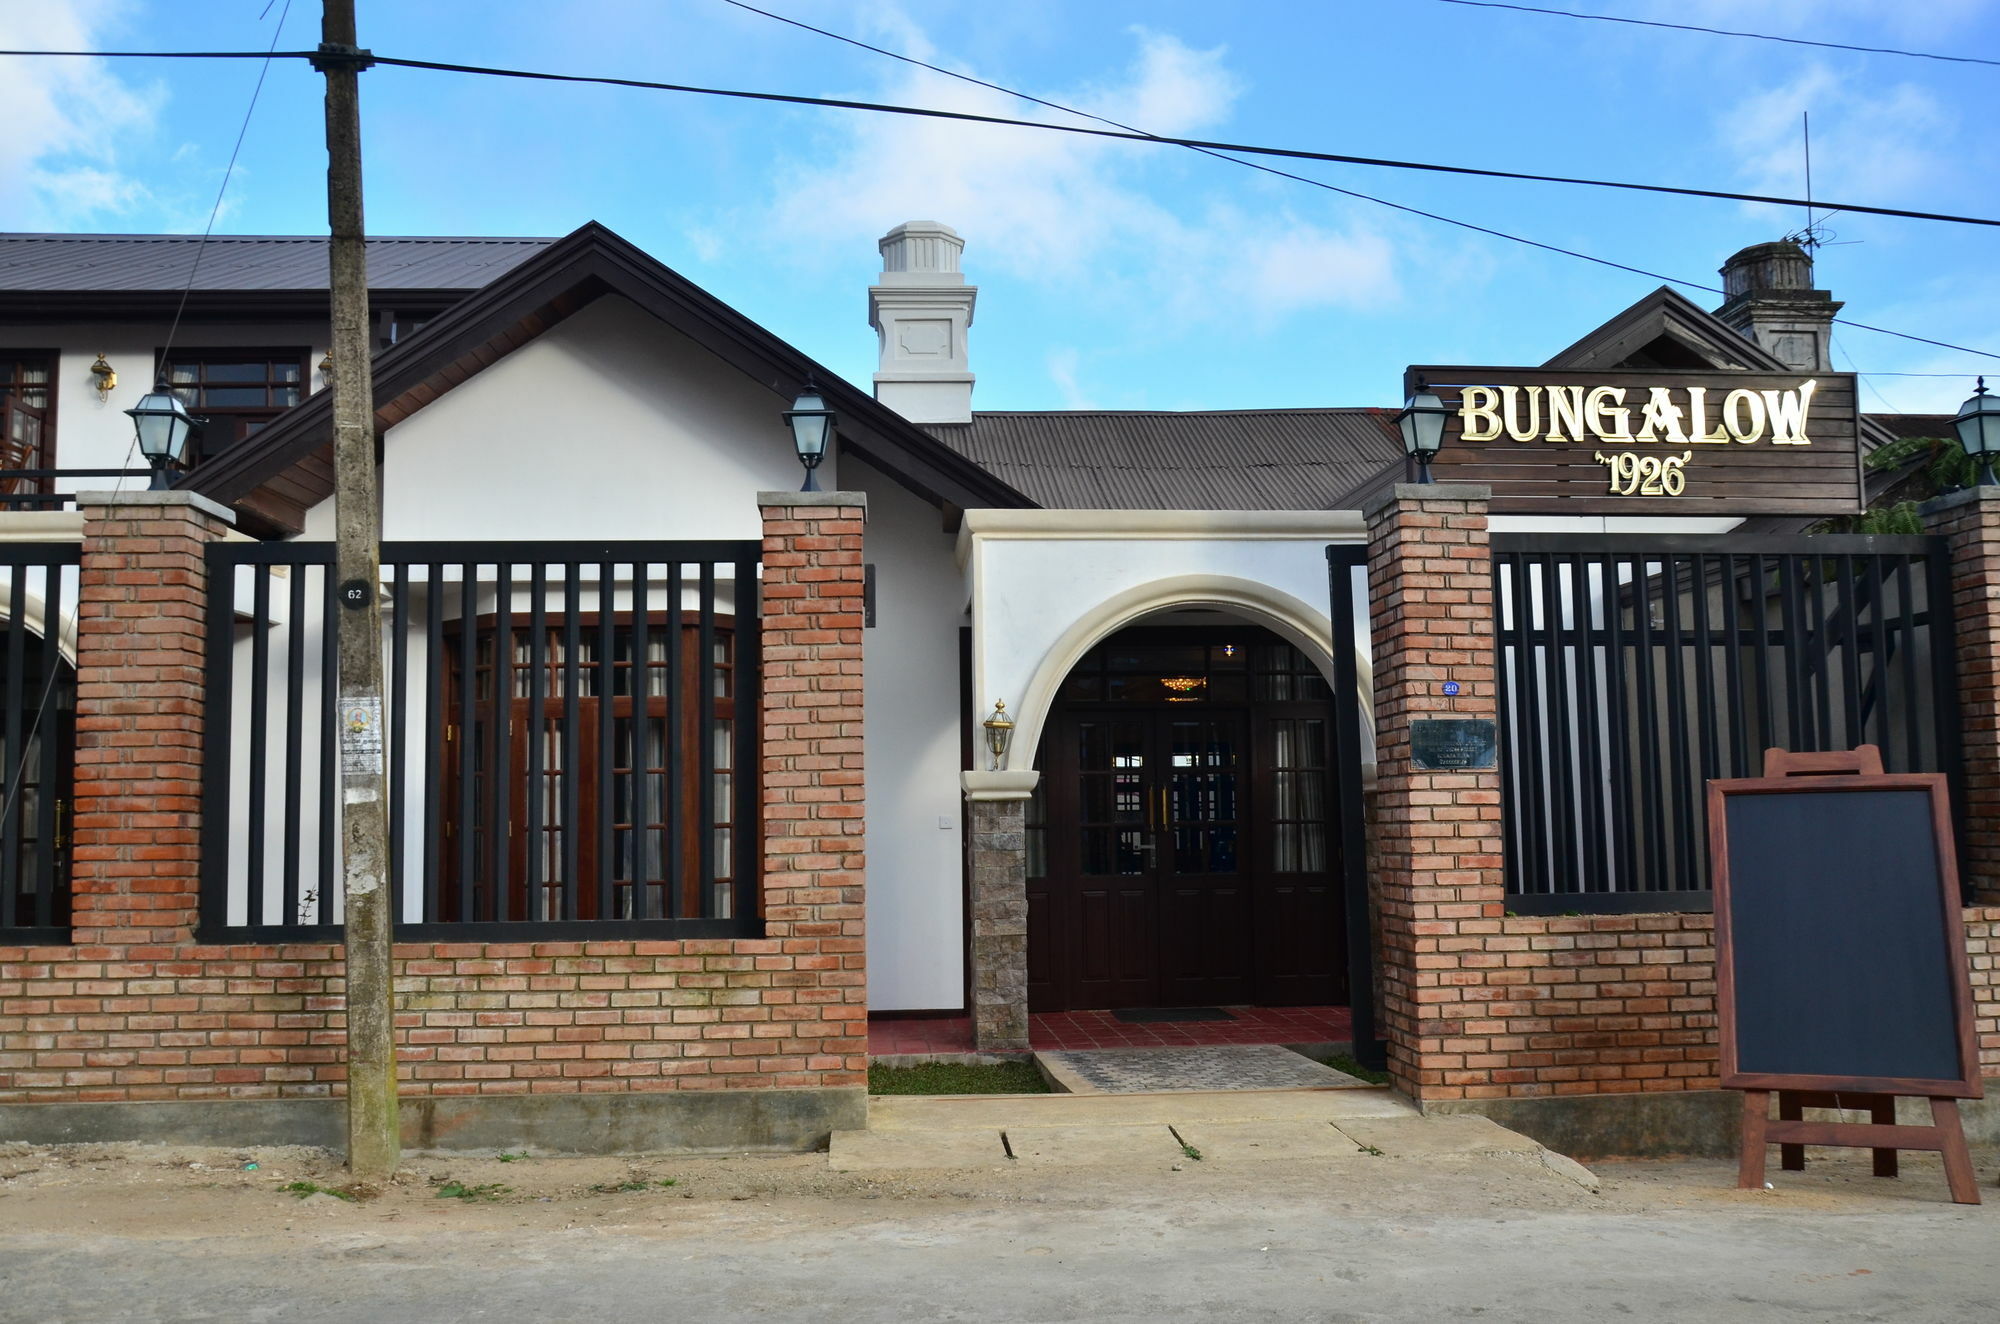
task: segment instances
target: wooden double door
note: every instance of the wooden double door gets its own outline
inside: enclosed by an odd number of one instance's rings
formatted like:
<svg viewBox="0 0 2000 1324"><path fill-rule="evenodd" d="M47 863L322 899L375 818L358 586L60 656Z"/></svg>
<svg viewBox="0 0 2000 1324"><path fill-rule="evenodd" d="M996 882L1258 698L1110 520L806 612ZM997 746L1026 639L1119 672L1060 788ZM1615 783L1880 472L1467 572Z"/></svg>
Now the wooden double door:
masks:
<svg viewBox="0 0 2000 1324"><path fill-rule="evenodd" d="M1324 716L1190 706L1058 711L1044 740L1038 822L1029 883L1030 1008L1035 1011L1219 1005L1321 1005L1344 999L1344 938L1336 862L1341 843L1329 839L1329 767Z"/></svg>

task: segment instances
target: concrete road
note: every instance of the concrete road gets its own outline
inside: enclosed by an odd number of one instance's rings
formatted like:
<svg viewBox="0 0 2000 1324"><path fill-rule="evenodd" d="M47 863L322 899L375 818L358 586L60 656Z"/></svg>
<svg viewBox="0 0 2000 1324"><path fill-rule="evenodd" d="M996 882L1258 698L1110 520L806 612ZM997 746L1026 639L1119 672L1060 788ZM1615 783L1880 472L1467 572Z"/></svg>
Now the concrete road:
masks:
<svg viewBox="0 0 2000 1324"><path fill-rule="evenodd" d="M297 1198L282 1186L340 1181L334 1161L313 1151L55 1150L0 1146L0 1318L11 1321L578 1320L1130 1321L1341 1320L1983 1320L2000 1314L2000 1210L1949 1205L1935 1164L1916 1159L1897 1183L1868 1178L1865 1154L1778 1176L1775 1192L1735 1192L1722 1164L1602 1165L1595 1193L1522 1153L1317 1155L1292 1147L1263 1160L1156 1156L1067 1167L1000 1161L984 1167L892 1173L836 1172L825 1158L417 1160L404 1182L372 1199Z"/></svg>

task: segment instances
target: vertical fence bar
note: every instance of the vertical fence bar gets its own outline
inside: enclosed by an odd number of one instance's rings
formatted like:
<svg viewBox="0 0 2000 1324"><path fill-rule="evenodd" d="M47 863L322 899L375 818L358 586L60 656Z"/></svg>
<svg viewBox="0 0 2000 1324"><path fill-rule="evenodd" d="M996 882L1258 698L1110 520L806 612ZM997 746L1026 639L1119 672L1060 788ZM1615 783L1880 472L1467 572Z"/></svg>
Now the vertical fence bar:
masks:
<svg viewBox="0 0 2000 1324"><path fill-rule="evenodd" d="M615 583L613 562L605 561L599 567L598 601L599 605L599 778L597 800L599 919L617 918L614 875L616 871L615 834L616 803L614 761L615 731L615 677L614 654Z"/></svg>
<svg viewBox="0 0 2000 1324"><path fill-rule="evenodd" d="M546 905L545 859L547 850L545 817L547 725L545 707L547 680L546 620L547 564L537 559L530 572L529 675L527 717L523 731L526 759L525 819L526 845L524 864L526 902L521 919L531 921L555 917L554 908Z"/></svg>
<svg viewBox="0 0 2000 1324"><path fill-rule="evenodd" d="M632 918L643 919L651 916L650 895L653 878L650 847L653 840L651 829L651 675L649 625L649 563L643 554L635 558L632 570L632 661L628 681L632 699L631 747L631 778ZM663 732L663 763L671 758L671 737Z"/></svg>
<svg viewBox="0 0 2000 1324"><path fill-rule="evenodd" d="M1844 732L1840 747L1852 748L1862 743L1862 711L1860 687L1860 647L1859 619L1860 605L1852 555L1842 555L1837 558L1836 605L1830 620L1842 626L1826 641L1829 659L1837 645L1841 662L1841 691Z"/></svg>
<svg viewBox="0 0 2000 1324"><path fill-rule="evenodd" d="M1624 594L1622 586L1621 557L1605 556L1601 569L1605 581L1607 682L1614 774L1612 778L1614 847L1618 864L1618 890L1635 890L1639 876L1638 856L1640 848L1634 810L1636 780L1632 752L1632 709L1627 681L1627 655L1630 641L1623 633Z"/></svg>
<svg viewBox="0 0 2000 1324"><path fill-rule="evenodd" d="M699 695L699 818L698 822L699 878L702 900L700 913L706 917L712 912L715 871L715 835L714 738L716 714L714 653L716 604L715 563L706 559L701 562L698 659Z"/></svg>
<svg viewBox="0 0 2000 1324"><path fill-rule="evenodd" d="M489 812L483 849L490 860L490 907L494 921L510 921L511 805L514 774L511 743L513 638L512 629L512 563L503 557L495 565L495 624L492 632L491 707L491 753L487 771Z"/></svg>
<svg viewBox="0 0 2000 1324"><path fill-rule="evenodd" d="M685 906L687 826L685 772L685 710L683 688L685 684L683 610L683 563L673 558L666 566L666 656L668 665L666 735L670 750L666 763L666 787L664 813L667 825L665 914L677 918L688 912ZM697 904L691 913L698 916L706 913L706 906Z"/></svg>
<svg viewBox="0 0 2000 1324"><path fill-rule="evenodd" d="M475 698L477 683L477 627L478 605L477 564L461 564L459 640L460 645L458 746L459 812L456 828L459 875L457 889L457 918L461 923L477 920L476 897L477 810L475 773L477 736Z"/></svg>
<svg viewBox="0 0 2000 1324"><path fill-rule="evenodd" d="M393 568L391 611L390 708L388 779L390 851L388 882L390 887L392 923L403 921L406 886L407 790L410 784L406 763L410 718L408 706L410 602L409 564L398 561Z"/></svg>
<svg viewBox="0 0 2000 1324"><path fill-rule="evenodd" d="M580 805L580 784L585 773L580 760L581 610L580 583L582 565L573 561L564 566L564 598L565 614L561 781L562 804L561 835L563 849L562 918L569 921L579 918L582 820ZM600 704L609 699L600 695Z"/></svg>
<svg viewBox="0 0 2000 1324"><path fill-rule="evenodd" d="M1923 731L1919 708L1920 686L1918 631L1909 556L1897 557L1895 568L1900 617L1899 630L1903 655L1902 666L1905 724L1906 762L1900 771L1920 771L1925 768Z"/></svg>
<svg viewBox="0 0 2000 1324"><path fill-rule="evenodd" d="M1544 616L1548 643L1548 681L1551 790L1551 891L1582 891L1582 882L1575 864L1577 855L1575 789L1569 675L1565 610L1569 589L1564 582L1562 557L1551 555L1542 560Z"/></svg>
<svg viewBox="0 0 2000 1324"><path fill-rule="evenodd" d="M1516 823L1522 805L1519 768L1521 755L1515 731L1514 709L1522 688L1518 665L1519 646L1517 629L1518 605L1513 602L1508 586L1518 554L1497 552L1492 555L1496 624L1497 730L1501 759L1504 886L1508 892L1523 893L1529 890ZM1336 565L1334 575L1345 573Z"/></svg>
<svg viewBox="0 0 2000 1324"><path fill-rule="evenodd" d="M1686 664L1682 623L1682 586L1680 556L1671 553L1662 557L1662 600L1668 698L1665 706L1670 766L1662 788L1672 790L1674 877L1678 885L1668 890L1686 890L1697 871L1696 802L1690 782L1691 766L1686 716Z"/></svg>
<svg viewBox="0 0 2000 1324"><path fill-rule="evenodd" d="M1554 882L1548 868L1546 808L1546 784L1542 774L1543 735L1540 716L1541 674L1537 659L1536 617L1532 581L1539 578L1540 561L1523 556L1514 561L1514 605L1519 649L1522 707L1517 746L1526 755L1522 764L1522 822L1523 891L1553 891Z"/></svg>
<svg viewBox="0 0 2000 1324"><path fill-rule="evenodd" d="M1640 763L1641 804L1644 826L1647 890L1664 890L1664 869L1668 854L1669 823L1662 782L1663 769L1657 700L1659 660L1656 655L1651 612L1652 562L1642 555L1634 560L1634 622L1639 700L1638 756Z"/></svg>
<svg viewBox="0 0 2000 1324"><path fill-rule="evenodd" d="M17 906L26 884L21 845L22 792L29 775L27 751L22 729L25 703L27 564L17 561L11 566L5 646L6 665L4 683L4 760L0 760L0 796L4 827L0 829L0 927L18 923ZM45 613L43 647L45 653L56 647L56 641L49 637L49 622ZM39 798L48 799L48 780L43 776Z"/></svg>
<svg viewBox="0 0 2000 1324"><path fill-rule="evenodd" d="M1772 623L1770 605L1771 597L1769 575L1765 557L1759 553L1753 557L1756 645L1753 654L1753 667L1758 716L1757 764L1748 764L1747 776L1760 775L1762 751L1774 746L1776 716L1771 688L1770 661ZM1780 562L1780 581L1784 573ZM1746 763L1750 754L1746 750Z"/></svg>
<svg viewBox="0 0 2000 1324"><path fill-rule="evenodd" d="M426 609L426 707L424 742L424 807L423 905L420 918L425 922L443 921L446 913L444 886L445 747L447 642L443 622L444 566L435 560L425 563Z"/></svg>
<svg viewBox="0 0 2000 1324"><path fill-rule="evenodd" d="M1812 699L1814 706L1817 748L1824 750L1836 748L1833 730L1831 664L1834 654L1833 643L1829 635L1827 592L1828 586L1823 557L1802 558L1809 566L1811 592L1805 599L1812 632L1808 663L1813 680Z"/></svg>
<svg viewBox="0 0 2000 1324"><path fill-rule="evenodd" d="M1865 558L1867 595L1869 602L1869 651L1871 662L1864 706L1864 739L1866 725L1871 719L1877 731L1874 741L1893 762L1890 736L1892 724L1890 697L1889 652L1886 619L1886 590L1882 555ZM1858 622L1855 637L1860 637Z"/></svg>
<svg viewBox="0 0 2000 1324"><path fill-rule="evenodd" d="M66 719L55 695L65 663L61 651L64 612L63 559L45 565L43 634L40 721L42 729L39 780L44 792L38 797L37 840L44 855L34 905L34 925L45 928L67 922L68 916L56 914L58 880L66 877L64 844L58 842L57 789L67 789L65 760L73 760L70 741L61 729L61 722L74 720L73 711ZM80 566L80 551L75 562Z"/></svg>
<svg viewBox="0 0 2000 1324"><path fill-rule="evenodd" d="M1810 734L1805 675L1806 656L1801 579L1804 558L1783 554L1776 559L1779 566L1782 628L1781 658L1784 668L1788 725L1788 749L1794 751L1812 750L1817 747Z"/></svg>
<svg viewBox="0 0 2000 1324"><path fill-rule="evenodd" d="M292 563L289 569L285 673L284 768L282 838L282 924L300 924L303 748L305 631L306 627L306 566Z"/></svg>
<svg viewBox="0 0 2000 1324"><path fill-rule="evenodd" d="M1724 567L1724 581L1719 595L1724 627L1726 702L1729 721L1729 772L1732 777L1746 777L1750 775L1748 760L1748 734L1742 673L1741 602L1738 587L1741 580L1740 558L1733 552L1720 557Z"/></svg>
<svg viewBox="0 0 2000 1324"><path fill-rule="evenodd" d="M1706 780L1721 776L1717 712L1715 704L1715 663L1709 605L1709 567L1712 558L1696 555L1692 558L1690 577L1694 619L1694 667L1696 686L1698 779L1688 788L1693 839L1685 871L1691 889L1700 890L1708 887Z"/></svg>
<svg viewBox="0 0 2000 1324"><path fill-rule="evenodd" d="M249 922L258 924L268 912L265 890L265 836L270 645L270 565L252 565L251 689L248 701L250 712L250 752L247 789L246 870Z"/></svg>
<svg viewBox="0 0 2000 1324"><path fill-rule="evenodd" d="M338 613L340 608L334 563L330 555L321 564L321 591L320 798L316 921L323 924L333 922L340 805L334 789L340 785L338 766L339 737L338 654ZM379 583L369 583L370 602L366 608L379 638Z"/></svg>
<svg viewBox="0 0 2000 1324"><path fill-rule="evenodd" d="M747 921L758 917L758 883L760 866L759 737L761 694L761 611L757 559L746 559L736 562L734 652L734 730L731 864L734 887L732 917ZM712 908L704 897L699 913L706 914ZM1350 646L1345 653L1350 659L1354 653Z"/></svg>
<svg viewBox="0 0 2000 1324"><path fill-rule="evenodd" d="M1600 589L1594 589L1591 580L1592 562L1584 555L1569 556L1576 626L1579 738L1572 744L1582 755L1580 810L1585 867L1580 870L1579 883L1584 891L1608 891L1610 872L1606 851L1608 838L1604 800L1604 742L1599 710L1598 647L1595 626Z"/></svg>

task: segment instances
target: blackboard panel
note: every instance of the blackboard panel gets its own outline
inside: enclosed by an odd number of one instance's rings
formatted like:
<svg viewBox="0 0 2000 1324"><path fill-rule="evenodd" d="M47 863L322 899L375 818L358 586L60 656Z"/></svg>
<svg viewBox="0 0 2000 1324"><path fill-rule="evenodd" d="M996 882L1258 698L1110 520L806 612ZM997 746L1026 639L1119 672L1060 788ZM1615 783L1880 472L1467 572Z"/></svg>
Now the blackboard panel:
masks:
<svg viewBox="0 0 2000 1324"><path fill-rule="evenodd" d="M1963 1076L1948 927L1931 795L1926 789L1727 795L1728 897L1737 1071L1746 1074L1861 1077L1945 1081Z"/></svg>

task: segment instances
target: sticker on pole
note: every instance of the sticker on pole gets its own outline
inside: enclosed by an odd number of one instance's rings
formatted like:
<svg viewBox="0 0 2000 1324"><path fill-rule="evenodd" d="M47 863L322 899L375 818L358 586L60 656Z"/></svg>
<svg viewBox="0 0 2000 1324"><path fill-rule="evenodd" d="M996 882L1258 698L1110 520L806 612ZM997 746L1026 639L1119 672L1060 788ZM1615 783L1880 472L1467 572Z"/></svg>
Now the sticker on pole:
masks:
<svg viewBox="0 0 2000 1324"><path fill-rule="evenodd" d="M342 773L348 775L381 775L384 749L382 731L382 703L380 697L356 697L342 700L340 711L340 740Z"/></svg>

